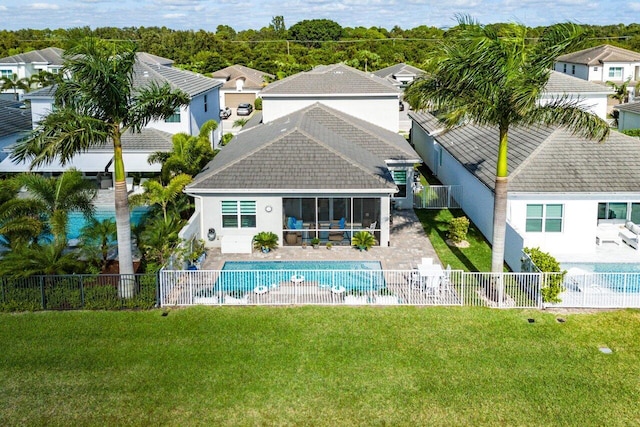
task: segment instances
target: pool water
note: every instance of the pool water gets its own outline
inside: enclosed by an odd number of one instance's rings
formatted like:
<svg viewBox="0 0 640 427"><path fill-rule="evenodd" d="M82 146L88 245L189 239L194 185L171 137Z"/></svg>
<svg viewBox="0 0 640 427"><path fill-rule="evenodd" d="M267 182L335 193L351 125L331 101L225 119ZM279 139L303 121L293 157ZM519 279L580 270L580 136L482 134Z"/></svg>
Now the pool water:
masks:
<svg viewBox="0 0 640 427"><path fill-rule="evenodd" d="M588 272L599 273L640 273L640 262L638 263L564 263L561 265L562 269L567 270L576 267Z"/></svg>
<svg viewBox="0 0 640 427"><path fill-rule="evenodd" d="M68 214L67 237L69 239L77 239L80 237L82 228L87 225L88 222L82 213L77 212L73 212ZM111 207L100 207L94 212L94 216L98 221L102 221L106 219L115 219L115 208ZM133 208L130 213L130 220L132 226L139 224L142 218L149 210L149 208L145 206Z"/></svg>
<svg viewBox="0 0 640 427"><path fill-rule="evenodd" d="M221 273L214 287L215 292L251 291L260 286L274 286L299 280L298 284L313 284L320 287L327 288L334 286L343 286L347 291L356 290L364 292L378 290L386 286L380 262L373 261L234 261L226 261Z"/></svg>
<svg viewBox="0 0 640 427"><path fill-rule="evenodd" d="M591 284L606 288L618 292L625 292L636 293L640 292L640 263L562 263L561 268L568 271L571 268L578 268L584 270L585 274L591 276L594 272L593 277L587 277Z"/></svg>

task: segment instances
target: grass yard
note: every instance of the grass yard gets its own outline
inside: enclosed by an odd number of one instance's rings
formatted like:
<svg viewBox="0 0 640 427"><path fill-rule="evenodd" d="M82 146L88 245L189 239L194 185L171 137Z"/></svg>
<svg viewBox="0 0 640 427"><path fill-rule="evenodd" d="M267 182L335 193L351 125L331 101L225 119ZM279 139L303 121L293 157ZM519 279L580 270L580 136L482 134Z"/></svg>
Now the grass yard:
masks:
<svg viewBox="0 0 640 427"><path fill-rule="evenodd" d="M471 308L382 308L310 307L280 308L258 307L232 308L195 308L171 311L165 318L161 311L97 312L44 312L0 315L0 425L408 425L576 425L640 425L640 314L637 310L565 315L566 323L558 323L554 314L546 312ZM606 355L597 350L601 346L610 346L614 354Z"/></svg>

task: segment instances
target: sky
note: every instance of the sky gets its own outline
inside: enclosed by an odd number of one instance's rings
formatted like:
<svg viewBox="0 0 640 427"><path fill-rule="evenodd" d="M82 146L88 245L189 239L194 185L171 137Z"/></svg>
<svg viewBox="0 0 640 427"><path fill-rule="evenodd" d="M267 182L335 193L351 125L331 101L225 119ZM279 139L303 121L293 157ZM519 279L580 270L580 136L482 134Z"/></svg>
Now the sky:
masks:
<svg viewBox="0 0 640 427"><path fill-rule="evenodd" d="M249 29L259 29L269 25L273 16L283 15L287 28L301 20L324 18L338 22L343 27L372 26L390 29L396 25L406 30L422 25L446 28L455 25L455 14L468 14L482 24L498 22L517 22L530 26L539 26L568 21L584 24L600 25L639 22L634 16L640 14L640 1L615 0L371 0L133 0L0 0L0 29L13 30L24 28L43 29L67 28L88 26L92 28L109 26L116 27L164 26L176 30L200 30L214 31L218 25L229 25L237 31Z"/></svg>

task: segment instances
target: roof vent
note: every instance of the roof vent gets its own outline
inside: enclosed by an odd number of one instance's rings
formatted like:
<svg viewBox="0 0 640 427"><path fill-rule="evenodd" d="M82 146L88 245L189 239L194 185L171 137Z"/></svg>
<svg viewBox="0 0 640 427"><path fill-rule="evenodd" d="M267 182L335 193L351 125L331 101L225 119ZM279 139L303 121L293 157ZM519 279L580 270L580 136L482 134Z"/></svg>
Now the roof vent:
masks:
<svg viewBox="0 0 640 427"><path fill-rule="evenodd" d="M145 77L149 77L149 75L148 71L145 70L143 73L144 78Z"/></svg>

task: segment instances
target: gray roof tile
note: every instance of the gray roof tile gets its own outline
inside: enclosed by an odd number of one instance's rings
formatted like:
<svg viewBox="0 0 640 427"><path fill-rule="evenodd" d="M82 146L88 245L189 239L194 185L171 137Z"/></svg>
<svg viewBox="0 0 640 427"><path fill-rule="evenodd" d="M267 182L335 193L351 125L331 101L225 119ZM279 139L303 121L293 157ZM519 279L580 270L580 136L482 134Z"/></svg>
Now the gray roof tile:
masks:
<svg viewBox="0 0 640 427"><path fill-rule="evenodd" d="M613 93L612 88L571 76L565 74L557 71L551 71L548 82L545 87L545 93L550 94L565 94L588 93L596 93L609 94Z"/></svg>
<svg viewBox="0 0 640 427"><path fill-rule="evenodd" d="M168 151L172 150L172 134L152 128L143 128L140 133L134 133L131 130L122 135L122 143L123 151L127 152L142 151L148 152L161 151ZM113 147L111 143L100 146L95 146L88 150L92 152L99 151L113 151Z"/></svg>
<svg viewBox="0 0 640 427"><path fill-rule="evenodd" d="M224 89L236 89L236 80L239 78L244 78L245 82L242 88L249 89L262 89L266 82L265 79L267 77L272 79L276 77L271 74L240 65L236 64L217 71L212 74L212 78L224 79L226 80L222 87Z"/></svg>
<svg viewBox="0 0 640 427"><path fill-rule="evenodd" d="M32 128L31 115L31 108L20 108L25 107L24 103L16 101L9 101L0 99L0 137L3 137L17 133L26 132L30 131Z"/></svg>
<svg viewBox="0 0 640 427"><path fill-rule="evenodd" d="M0 59L0 64L5 64L38 63L52 65L63 65L62 55L64 50L56 47L50 47L48 48L22 53Z"/></svg>
<svg viewBox="0 0 640 427"><path fill-rule="evenodd" d="M631 103L626 103L618 105L616 105L612 108L622 111L636 113L640 114L640 102L629 102Z"/></svg>
<svg viewBox="0 0 640 427"><path fill-rule="evenodd" d="M400 74L403 75L413 75L417 77L421 75L425 74L425 71L418 68L405 63L400 63L393 65L373 72L373 74L381 78L389 79L389 78L393 79L393 76Z"/></svg>
<svg viewBox="0 0 640 427"><path fill-rule="evenodd" d="M588 65L599 65L605 62L635 62L640 61L640 53L606 44L590 48L559 56L556 61Z"/></svg>
<svg viewBox="0 0 640 427"><path fill-rule="evenodd" d="M314 95L347 94L354 95L361 94L365 95L378 94L398 94L399 92L391 83L370 73L366 73L340 63L326 66L319 66L309 71L296 74L270 84L261 91L262 96L277 95L293 95L297 96Z"/></svg>

